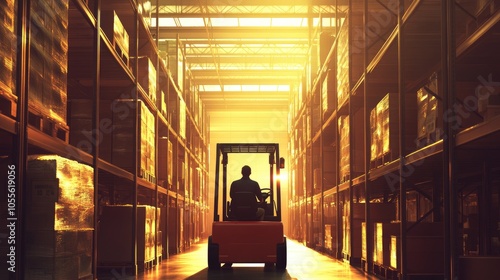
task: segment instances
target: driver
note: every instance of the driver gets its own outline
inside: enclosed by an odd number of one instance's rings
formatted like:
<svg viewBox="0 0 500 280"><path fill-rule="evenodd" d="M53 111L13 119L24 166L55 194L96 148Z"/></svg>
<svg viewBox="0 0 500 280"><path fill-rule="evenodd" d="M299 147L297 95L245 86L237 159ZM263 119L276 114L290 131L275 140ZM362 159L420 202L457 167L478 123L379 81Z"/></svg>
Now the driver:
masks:
<svg viewBox="0 0 500 280"><path fill-rule="evenodd" d="M249 178L251 172L251 168L247 165L243 166L241 171L242 177L241 179L233 181L231 185L230 191L230 195L233 199L233 194L237 192L250 192L254 193L256 197L262 205L264 201L259 184L255 181ZM264 208L257 208L256 217L259 221L264 219L265 212Z"/></svg>

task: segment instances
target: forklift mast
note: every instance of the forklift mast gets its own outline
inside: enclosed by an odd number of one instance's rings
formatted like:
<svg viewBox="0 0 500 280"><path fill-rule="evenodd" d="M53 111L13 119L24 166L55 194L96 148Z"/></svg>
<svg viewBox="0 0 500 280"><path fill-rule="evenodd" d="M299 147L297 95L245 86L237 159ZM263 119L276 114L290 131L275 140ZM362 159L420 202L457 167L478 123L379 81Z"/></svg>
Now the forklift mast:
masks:
<svg viewBox="0 0 500 280"><path fill-rule="evenodd" d="M270 203L273 214L272 216L266 216L266 220L275 221L281 221L282 217L281 206L281 193L279 176L281 168L284 168L284 159L280 158L279 149L279 144L275 143L218 143L216 147L216 158L215 181L214 208L214 221L220 221L219 210L219 199L220 167L222 164L222 195L223 211L222 215L224 221L228 220L227 214L227 195L228 189L227 176L228 154L231 153L254 153L269 154L270 178ZM275 180L275 174L279 180ZM274 194L276 194L276 200L274 195Z"/></svg>

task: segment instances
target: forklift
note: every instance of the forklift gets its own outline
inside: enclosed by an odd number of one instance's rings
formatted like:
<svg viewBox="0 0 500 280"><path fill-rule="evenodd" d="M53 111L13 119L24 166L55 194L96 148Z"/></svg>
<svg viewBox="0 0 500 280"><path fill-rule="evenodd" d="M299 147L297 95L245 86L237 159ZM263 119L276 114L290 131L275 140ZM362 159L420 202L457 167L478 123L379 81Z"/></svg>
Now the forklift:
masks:
<svg viewBox="0 0 500 280"><path fill-rule="evenodd" d="M215 191L214 196L214 221L212 227L212 234L208 239L208 266L210 270L219 269L222 263L263 263L267 266L271 264L275 266L277 270L285 270L287 262L286 238L283 229L281 206L280 181L279 179L280 169L284 168L284 159L279 157L279 144L273 143L218 143L216 149ZM255 215L251 216L245 215L245 211L236 212L235 208L231 205L234 201L228 201L227 197L228 191L227 174L229 157L227 155L233 153L261 153L269 155L270 175L270 188L261 188L262 196L264 201L262 205L265 211L264 220L255 220ZM252 192L253 198L244 200L238 204L238 209L249 210L251 214L255 214L257 200ZM222 165L222 215L219 215L219 183L220 165ZM262 163L252 162L253 166Z"/></svg>

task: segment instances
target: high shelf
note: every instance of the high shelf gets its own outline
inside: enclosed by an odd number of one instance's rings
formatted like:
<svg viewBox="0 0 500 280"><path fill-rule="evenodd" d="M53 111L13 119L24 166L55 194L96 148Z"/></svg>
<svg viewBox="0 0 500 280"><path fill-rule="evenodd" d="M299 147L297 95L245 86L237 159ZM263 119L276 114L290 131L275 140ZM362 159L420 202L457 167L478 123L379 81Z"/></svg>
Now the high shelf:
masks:
<svg viewBox="0 0 500 280"><path fill-rule="evenodd" d="M500 260L499 200L500 106L498 56L497 51L500 10L498 1L440 1L418 0L385 1L366 0L362 1L334 1L337 6L338 27L317 72L306 73L313 82L298 88L293 94L290 107L290 200L290 219L295 221L289 228L290 236L310 247L360 267L367 272L386 278L436 277L450 279L459 274L464 280L493 274L497 271L491 264ZM311 44L320 44L325 41L319 36L314 36Z"/></svg>
<svg viewBox="0 0 500 280"><path fill-rule="evenodd" d="M127 275L135 275L139 270L151 268L172 254L180 253L205 236L208 208L208 175L209 119L197 89L179 61L184 49L179 41L170 42L168 47L155 39L156 29L150 22L158 16L150 12L157 1L135 0L74 0L28 1L6 0L0 10L4 20L0 29L2 40L0 78L0 154L2 170L6 175L7 168L16 166L16 245L16 274L18 278L47 277L54 279L93 279L100 275L112 275L126 271ZM66 169L46 180L33 179L34 173L50 172L48 163L37 169L30 168L31 160L35 155L49 155L55 163L70 161L67 166L82 166L91 170L89 182L63 185L62 180L82 176L77 168ZM47 238L30 240L30 244L55 238L69 246L76 246L80 256L69 256L58 247L54 247L52 256L39 255L39 251L27 250L27 240L41 231ZM60 201L66 191L78 197L92 188L89 204L92 215L78 216L71 205L62 210ZM54 202L44 217L52 218L53 227L32 230L26 223L40 217L30 204L44 204L44 199ZM57 223L70 223L73 231L78 230L83 218L86 226L78 237L62 231ZM110 236L120 236L126 243L120 245L120 252L109 242L101 242ZM7 195L7 185L0 192ZM7 251L3 242L1 251Z"/></svg>

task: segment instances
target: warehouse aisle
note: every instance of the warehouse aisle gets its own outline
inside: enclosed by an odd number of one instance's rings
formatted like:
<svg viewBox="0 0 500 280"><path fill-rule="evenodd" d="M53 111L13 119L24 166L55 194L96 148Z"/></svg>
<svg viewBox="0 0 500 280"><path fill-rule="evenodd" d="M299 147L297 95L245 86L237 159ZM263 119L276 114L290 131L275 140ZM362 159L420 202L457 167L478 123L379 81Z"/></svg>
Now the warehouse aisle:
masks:
<svg viewBox="0 0 500 280"><path fill-rule="evenodd" d="M372 276L364 275L363 273L347 264L332 259L306 247L292 240L288 240L287 244L288 248L288 263L286 272L278 272L274 270L264 271L262 264L235 264L231 270L208 271L207 266L207 249L206 242L194 245L190 251L179 255L172 256L168 261L164 261L160 266L137 277L138 280L177 279L189 279L193 280L210 279L236 279L240 280L249 279L378 279ZM126 279L120 278L116 277L116 279Z"/></svg>

